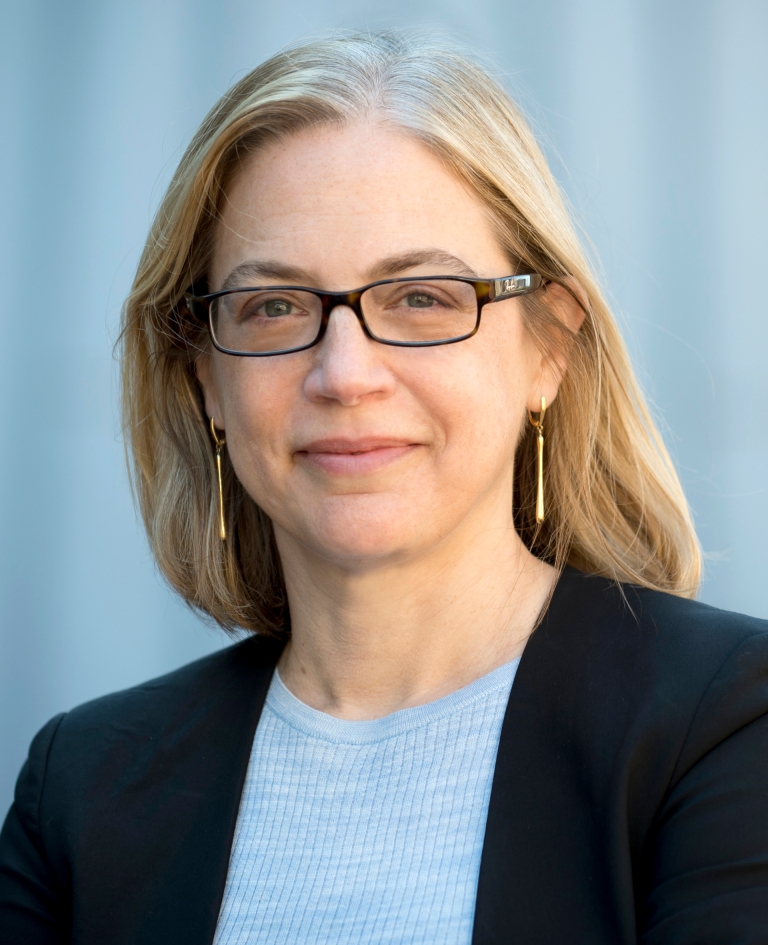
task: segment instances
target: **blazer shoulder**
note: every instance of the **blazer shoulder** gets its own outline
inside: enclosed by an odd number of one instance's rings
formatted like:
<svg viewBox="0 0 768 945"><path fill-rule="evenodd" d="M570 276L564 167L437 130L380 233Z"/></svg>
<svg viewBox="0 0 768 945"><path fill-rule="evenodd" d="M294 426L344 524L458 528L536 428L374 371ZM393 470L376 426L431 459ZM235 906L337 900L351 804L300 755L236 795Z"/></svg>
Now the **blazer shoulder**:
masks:
<svg viewBox="0 0 768 945"><path fill-rule="evenodd" d="M93 735L97 732L117 728L149 731L159 726L163 727L180 715L191 716L223 698L231 699L240 690L248 691L257 677L272 673L284 644L281 640L253 635L248 638L161 676L127 689L108 694L77 706L66 714L59 729L57 741L65 737Z"/></svg>
<svg viewBox="0 0 768 945"><path fill-rule="evenodd" d="M724 659L731 650L752 637L768 634L768 620L720 609L699 601L587 574L568 568L562 576L556 591L556 606L551 616L556 624L566 621L590 628L595 638L614 637L618 631L633 636L645 646L658 647L666 651L694 651L700 655L707 653L716 659L719 653Z"/></svg>
<svg viewBox="0 0 768 945"><path fill-rule="evenodd" d="M589 713L594 712L598 692L610 705L627 707L627 723L641 715L641 705L665 715L668 706L676 705L675 716L682 726L685 716L691 717L704 694L722 672L744 660L758 673L768 672L768 621L718 609L701 602L581 573L569 567L560 578L547 613L526 647L528 664L537 688L570 694ZM516 678L515 687L525 676L524 672ZM525 670L526 654L520 668Z"/></svg>
<svg viewBox="0 0 768 945"><path fill-rule="evenodd" d="M254 733L282 642L254 636L159 678L88 702L51 721L36 737L17 786L16 799L0 842L0 880L5 861L12 861L13 891L36 882L42 904L52 914L66 914L67 904L86 888L90 899L88 928L98 928L87 941L110 941L120 910L124 910L123 922L135 932L120 936L120 941L147 941L138 931L148 915L163 913L165 900L176 924L180 913L191 928L209 928L211 941L220 897L217 886L209 900L193 893L178 907L178 891L188 892L175 867L181 861L185 873L209 877L223 889L231 839ZM167 896L156 886L157 877L176 877ZM173 932L163 932L162 939L175 940ZM82 934L66 935L80 941Z"/></svg>
<svg viewBox="0 0 768 945"><path fill-rule="evenodd" d="M638 758L638 770L647 771L648 763L656 772L657 800L678 773L690 769L714 744L768 713L768 621L718 609L709 605L567 569L561 577L545 617L527 644L511 695L511 704L522 705L528 718L533 711L540 716L539 742L549 739L566 756L574 750L591 759L627 757Z"/></svg>

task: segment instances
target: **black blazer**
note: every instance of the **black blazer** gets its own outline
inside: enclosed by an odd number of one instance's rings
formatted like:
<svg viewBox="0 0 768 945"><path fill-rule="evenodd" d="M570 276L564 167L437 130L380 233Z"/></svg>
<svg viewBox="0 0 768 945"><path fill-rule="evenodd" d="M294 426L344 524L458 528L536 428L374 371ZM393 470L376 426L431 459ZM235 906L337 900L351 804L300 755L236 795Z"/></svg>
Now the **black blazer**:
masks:
<svg viewBox="0 0 768 945"><path fill-rule="evenodd" d="M768 944L768 623L669 596L567 571L561 578L544 621L528 642L512 689L500 739L478 887L473 943L572 945L729 945ZM81 945L210 945L223 893L240 797L253 737L281 643L254 637L164 677L90 703L52 719L35 738L0 839L0 942L4 945L72 942Z"/></svg>

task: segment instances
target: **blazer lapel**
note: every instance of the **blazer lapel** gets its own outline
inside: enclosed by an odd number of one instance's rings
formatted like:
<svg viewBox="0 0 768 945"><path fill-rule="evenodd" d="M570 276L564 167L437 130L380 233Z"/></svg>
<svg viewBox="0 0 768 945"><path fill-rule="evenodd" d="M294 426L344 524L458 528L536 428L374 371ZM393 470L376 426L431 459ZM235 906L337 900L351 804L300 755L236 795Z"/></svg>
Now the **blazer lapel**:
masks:
<svg viewBox="0 0 768 945"><path fill-rule="evenodd" d="M629 941L627 930L634 931L632 904L628 903L628 915L619 917L600 899L612 884L599 854L599 817L595 817L595 800L591 795L579 741L584 733L583 717L595 693L585 692L584 679L588 679L591 629L602 621L600 594L606 583L591 582L578 572L567 568L559 580L545 618L528 642L514 681L500 737L477 893L473 945L557 943L563 942L616 945Z"/></svg>
<svg viewBox="0 0 768 945"><path fill-rule="evenodd" d="M275 666L284 643L255 636L223 654L211 675L198 680L198 689L165 720L151 765L136 780L136 788L125 792L127 821L139 835L132 841L139 860L126 867L134 879L130 892L116 890L109 908L114 933L101 941L140 943L182 942L186 945L210 945L213 940L225 885L239 805L253 740ZM131 841L121 837L123 851Z"/></svg>

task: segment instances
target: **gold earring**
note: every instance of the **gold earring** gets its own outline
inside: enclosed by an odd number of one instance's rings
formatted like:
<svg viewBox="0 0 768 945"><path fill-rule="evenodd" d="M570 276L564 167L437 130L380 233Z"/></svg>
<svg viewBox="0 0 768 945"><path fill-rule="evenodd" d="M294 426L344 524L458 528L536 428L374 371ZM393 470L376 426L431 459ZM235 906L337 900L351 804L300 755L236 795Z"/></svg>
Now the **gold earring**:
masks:
<svg viewBox="0 0 768 945"><path fill-rule="evenodd" d="M218 437L216 431L213 418L210 418L210 428L215 444L215 451L218 485L219 509L219 531L221 540L226 540L226 532L224 510L223 487L222 479L221 456L222 449L226 444L226 439Z"/></svg>
<svg viewBox="0 0 768 945"><path fill-rule="evenodd" d="M544 438L543 423L546 410L546 399L542 396L539 416L538 421L534 419L533 414L529 410L529 419L531 423L537 431L537 487L536 510L536 522L539 524L543 522L545 517L544 496L544 486L543 482L544 472Z"/></svg>

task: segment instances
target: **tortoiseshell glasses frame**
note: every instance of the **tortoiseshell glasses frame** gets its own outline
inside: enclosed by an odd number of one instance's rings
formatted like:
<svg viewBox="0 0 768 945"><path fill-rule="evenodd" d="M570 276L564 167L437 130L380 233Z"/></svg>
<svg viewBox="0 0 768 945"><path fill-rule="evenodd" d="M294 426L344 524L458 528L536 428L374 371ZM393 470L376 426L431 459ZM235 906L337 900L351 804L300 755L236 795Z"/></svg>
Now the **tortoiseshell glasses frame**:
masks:
<svg viewBox="0 0 768 945"><path fill-rule="evenodd" d="M220 352L239 357L267 357L298 352L317 345L326 333L331 313L337 306L346 306L355 313L366 336L375 342L398 347L429 347L456 343L472 337L479 329L482 310L488 304L528 294L540 288L544 280L539 274L531 272L498 278L476 279L458 276L429 276L379 280L348 292L325 292L303 286L279 285L239 287L201 295L189 293L184 296L185 307L198 322L207 325L214 345ZM412 291L398 293L399 287L408 288Z"/></svg>

